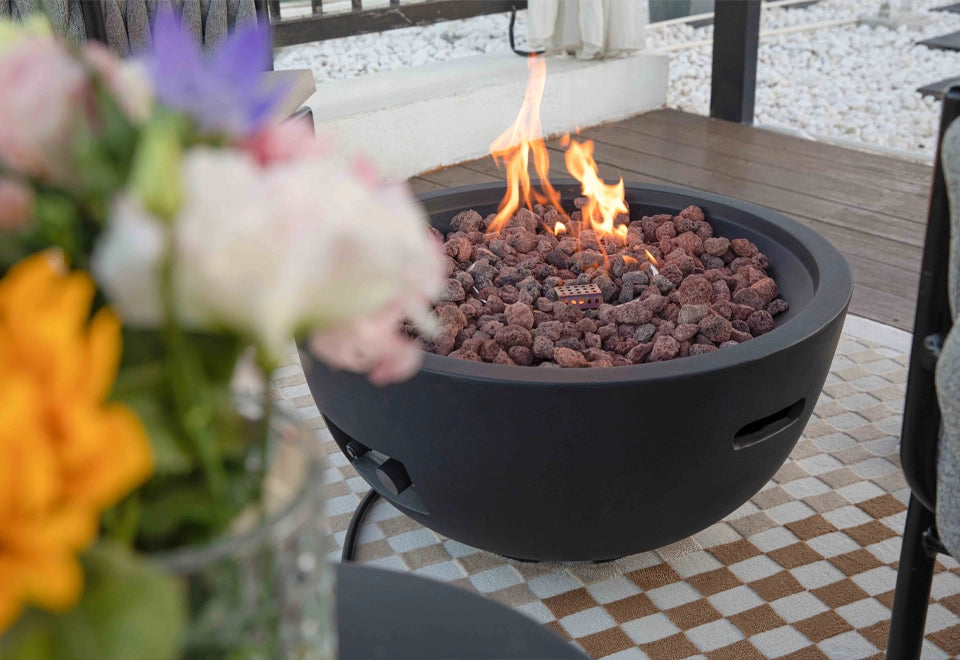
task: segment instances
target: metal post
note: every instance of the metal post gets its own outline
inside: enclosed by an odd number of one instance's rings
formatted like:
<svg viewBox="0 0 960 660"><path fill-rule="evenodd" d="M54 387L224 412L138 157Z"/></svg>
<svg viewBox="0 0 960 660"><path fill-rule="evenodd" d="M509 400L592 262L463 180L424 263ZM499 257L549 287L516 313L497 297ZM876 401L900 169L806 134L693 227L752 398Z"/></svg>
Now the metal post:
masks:
<svg viewBox="0 0 960 660"><path fill-rule="evenodd" d="M911 495L902 546L886 654L888 660L916 660L920 657L934 568L935 555L927 552L923 543L923 534L934 525L934 514L921 503L915 495Z"/></svg>
<svg viewBox="0 0 960 660"><path fill-rule="evenodd" d="M761 0L717 0L714 15L713 59L710 116L716 118L748 124L753 122L759 30L761 9Z"/></svg>

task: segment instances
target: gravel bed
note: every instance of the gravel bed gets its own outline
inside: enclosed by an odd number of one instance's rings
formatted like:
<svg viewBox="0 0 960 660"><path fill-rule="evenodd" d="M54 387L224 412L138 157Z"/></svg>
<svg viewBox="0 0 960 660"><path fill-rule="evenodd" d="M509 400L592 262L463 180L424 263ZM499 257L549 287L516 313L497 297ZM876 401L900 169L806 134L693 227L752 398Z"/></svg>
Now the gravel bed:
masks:
<svg viewBox="0 0 960 660"><path fill-rule="evenodd" d="M923 158L933 158L941 103L916 92L917 87L960 74L960 53L928 49L915 42L960 29L960 15L933 11L934 21L920 29L901 28L894 30L851 24L763 37L759 54L755 125L795 131L812 137L860 142L866 146L892 149ZM311 68L318 83L451 59L509 50L507 35L509 15L501 14L288 47L278 50L275 60L276 69ZM680 24L648 30L648 48L653 50L704 41L709 43L671 51L668 106L703 115L709 111L712 26L696 28ZM851 20L877 13L882 0L824 0L808 8L765 8L761 30L769 30L828 21ZM924 14L948 0L914 0L914 9ZM519 11L516 32L522 48L526 30L525 13Z"/></svg>

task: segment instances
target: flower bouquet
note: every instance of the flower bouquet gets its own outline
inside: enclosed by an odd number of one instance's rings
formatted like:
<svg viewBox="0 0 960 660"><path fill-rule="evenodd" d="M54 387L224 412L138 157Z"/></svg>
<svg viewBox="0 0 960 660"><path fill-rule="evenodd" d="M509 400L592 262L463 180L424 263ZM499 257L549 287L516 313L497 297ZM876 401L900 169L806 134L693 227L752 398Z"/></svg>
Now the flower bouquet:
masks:
<svg viewBox="0 0 960 660"><path fill-rule="evenodd" d="M398 332L403 318L428 324L427 305L440 287L442 263L417 204L404 187L382 186L366 160L344 156L332 140L317 140L309 124L271 119L284 90L268 84L258 70L270 37L258 26L239 31L205 55L172 14L159 14L154 29L154 53L122 62L95 42L75 49L53 36L42 21L0 25L0 612L0 657L328 657L330 603L319 598L325 580L318 455L305 428L272 405L267 387L262 401L236 398L229 385L241 356L248 353L264 376L280 364L292 340L307 337L317 357L339 368L365 372L375 384L399 380L416 372L420 351Z"/></svg>

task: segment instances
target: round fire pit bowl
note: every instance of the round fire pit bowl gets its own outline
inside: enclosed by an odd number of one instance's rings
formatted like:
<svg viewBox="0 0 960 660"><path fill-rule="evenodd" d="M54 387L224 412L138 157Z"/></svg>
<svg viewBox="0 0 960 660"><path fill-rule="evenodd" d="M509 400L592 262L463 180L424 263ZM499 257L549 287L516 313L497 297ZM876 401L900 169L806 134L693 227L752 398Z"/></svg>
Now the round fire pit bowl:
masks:
<svg viewBox="0 0 960 660"><path fill-rule="evenodd" d="M829 370L852 291L852 274L842 255L816 232L774 211L718 195L656 184L627 184L626 197L633 217L676 212L690 205L701 206L720 237L750 239L769 257L770 269L791 309L775 317L778 325L767 334L716 352L650 364L607 368L561 369L495 365L426 354L420 372L409 381L385 387L374 387L361 375L331 370L301 352L309 387L337 443L364 479L403 513L441 534L474 547L523 560L607 560L660 547L705 529L742 505L770 479L787 458L811 414ZM493 213L505 190L502 184L455 188L420 195L434 226L445 233L454 214L467 209ZM565 201L580 195L578 184L556 185Z"/></svg>

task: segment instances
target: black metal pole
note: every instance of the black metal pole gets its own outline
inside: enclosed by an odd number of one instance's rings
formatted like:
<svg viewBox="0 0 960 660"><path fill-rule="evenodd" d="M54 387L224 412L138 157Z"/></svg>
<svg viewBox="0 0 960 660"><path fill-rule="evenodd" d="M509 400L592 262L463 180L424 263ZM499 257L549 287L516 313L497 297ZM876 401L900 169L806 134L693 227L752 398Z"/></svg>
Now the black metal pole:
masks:
<svg viewBox="0 0 960 660"><path fill-rule="evenodd" d="M273 71L273 29L270 17L270 12L268 4L268 0L254 0L254 4L258 23L265 26L269 30L270 38L270 43L264 56L265 70L269 71Z"/></svg>
<svg viewBox="0 0 960 660"><path fill-rule="evenodd" d="M940 343L952 327L948 291L949 248L950 244L950 218L947 194L938 148L931 193L927 227L922 260L901 438L901 461L906 478L915 497L930 510L935 510L936 490L936 461L941 419L936 397L934 369ZM949 124L960 115L960 86L948 90L944 95L938 146Z"/></svg>
<svg viewBox="0 0 960 660"><path fill-rule="evenodd" d="M715 5L710 117L749 124L753 123L759 31L761 8L761 0L717 0Z"/></svg>
<svg viewBox="0 0 960 660"><path fill-rule="evenodd" d="M915 660L920 658L936 555L927 552L923 543L923 534L934 525L934 514L921 503L915 495L911 495L901 553L886 653L887 660Z"/></svg>

